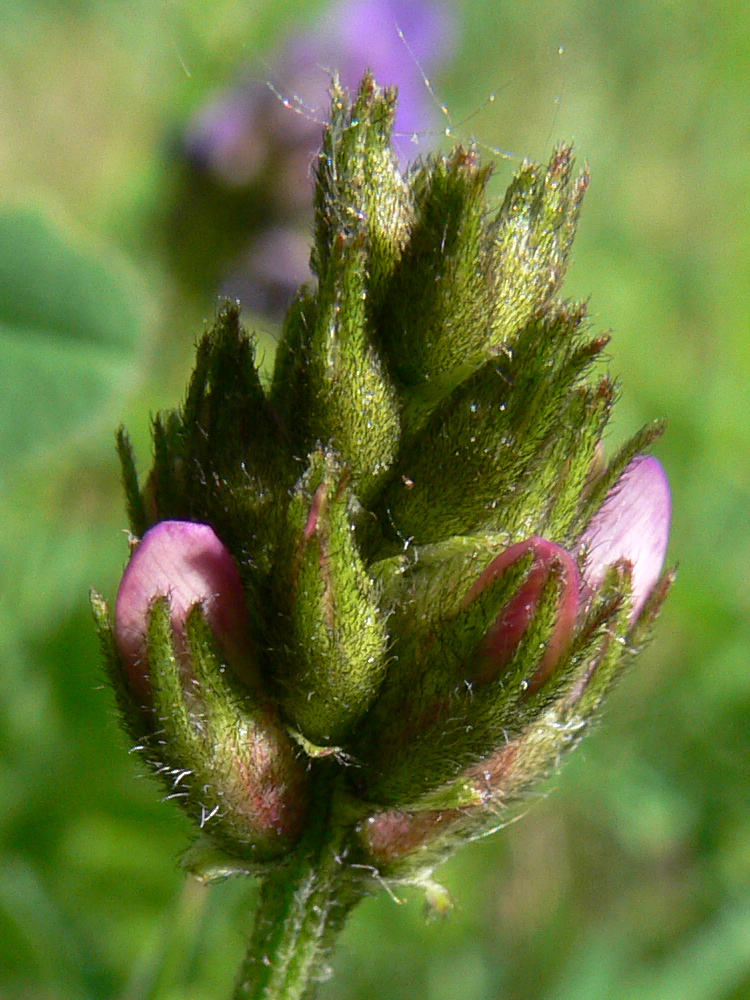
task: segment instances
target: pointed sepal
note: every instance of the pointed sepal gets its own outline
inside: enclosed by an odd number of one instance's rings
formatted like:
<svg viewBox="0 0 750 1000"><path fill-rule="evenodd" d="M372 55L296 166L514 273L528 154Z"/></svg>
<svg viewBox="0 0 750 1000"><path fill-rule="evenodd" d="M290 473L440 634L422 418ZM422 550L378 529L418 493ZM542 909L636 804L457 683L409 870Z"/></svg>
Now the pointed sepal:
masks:
<svg viewBox="0 0 750 1000"><path fill-rule="evenodd" d="M341 744L378 693L388 662L388 636L376 589L365 568L355 541L348 473L334 453L318 451L311 456L309 469L298 485L289 507L289 544L277 580L277 602L280 607L277 680L283 708L292 726L313 744L326 747Z"/></svg>

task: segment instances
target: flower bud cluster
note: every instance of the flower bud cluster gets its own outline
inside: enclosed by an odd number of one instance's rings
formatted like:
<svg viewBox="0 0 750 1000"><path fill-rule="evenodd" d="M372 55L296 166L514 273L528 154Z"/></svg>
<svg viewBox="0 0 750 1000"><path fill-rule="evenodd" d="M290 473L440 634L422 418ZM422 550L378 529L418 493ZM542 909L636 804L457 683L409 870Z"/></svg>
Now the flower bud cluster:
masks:
<svg viewBox="0 0 750 1000"><path fill-rule="evenodd" d="M456 845L504 823L531 786L551 773L578 740L624 666L642 645L672 578L662 574L669 532L670 492L660 463L644 452L661 427L647 427L605 464L601 444L615 395L612 382L591 372L607 340L591 336L584 305L557 299L588 180L561 144L545 169L525 162L497 212L485 198L489 172L471 148L431 157L403 172L390 146L396 96L366 77L352 103L334 80L331 112L316 170L314 285L302 289L287 317L270 387L260 382L252 338L240 327L238 306L227 305L202 340L184 406L154 421L154 467L141 487L125 433L118 438L132 530L137 540L111 616L101 598L95 599L100 635L125 723L145 759L203 829L187 864L196 872L254 870L295 849L312 802L333 787L351 826L346 857L388 879L419 883Z"/></svg>

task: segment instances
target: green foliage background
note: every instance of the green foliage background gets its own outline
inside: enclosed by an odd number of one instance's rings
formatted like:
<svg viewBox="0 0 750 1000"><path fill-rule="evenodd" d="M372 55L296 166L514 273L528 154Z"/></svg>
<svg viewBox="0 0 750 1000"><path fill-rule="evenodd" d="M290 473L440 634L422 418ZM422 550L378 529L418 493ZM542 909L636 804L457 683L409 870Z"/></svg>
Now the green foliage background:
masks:
<svg viewBox="0 0 750 1000"><path fill-rule="evenodd" d="M739 3L464 0L462 51L433 85L450 110L455 137L544 160L556 138L573 138L594 172L566 292L590 298L603 329L614 329L610 368L625 385L611 445L655 416L668 415L671 428L658 450L674 484L673 556L682 569L654 644L617 692L602 727L523 820L496 837L468 848L441 873L459 905L450 921L426 927L416 895L399 905L385 895L365 903L350 922L322 999L463 1000L738 1000L750 996L750 426L747 417L750 374L750 133L750 21ZM149 413L180 399L196 335L216 308L209 288L186 290L173 275L164 246L164 207L176 183L169 143L189 113L246 59L255 59L259 76L280 32L315 15L316 4L227 0L6 0L0 12L0 662L0 995L8 1000L216 1000L228 994L252 915L253 886L231 882L209 890L183 880L174 862L188 840L188 824L136 770L115 724L112 695L103 685L87 601L89 584L113 596L128 551L112 431L123 420L145 463ZM518 161L496 157L498 197Z"/></svg>

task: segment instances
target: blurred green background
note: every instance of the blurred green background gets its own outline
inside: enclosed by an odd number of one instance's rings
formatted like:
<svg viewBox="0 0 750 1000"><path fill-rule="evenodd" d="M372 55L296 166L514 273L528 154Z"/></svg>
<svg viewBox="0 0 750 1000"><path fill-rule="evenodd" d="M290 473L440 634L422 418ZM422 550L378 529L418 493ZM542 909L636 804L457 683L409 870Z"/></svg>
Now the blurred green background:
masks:
<svg viewBox="0 0 750 1000"><path fill-rule="evenodd" d="M615 694L602 725L524 819L490 839L470 846L440 873L458 903L450 920L426 926L416 894L400 906L385 895L362 904L344 934L322 999L454 1000L737 1000L750 997L750 425L747 417L750 355L750 20L742 3L466 0L455 7L461 35L456 57L431 79L460 139L475 136L498 163L493 193L500 196L521 156L545 158L557 138L573 138L594 172L565 292L590 299L599 327L615 331L608 364L625 388L609 440L612 445L655 416L668 415L669 433L656 449L672 479L675 513L671 554L681 573L653 644ZM251 920L254 887L234 881L209 889L185 881L175 863L189 839L189 826L138 771L117 728L111 694L103 684L87 601L90 584L113 597L128 551L112 431L123 420L131 429L142 466L148 461L149 414L180 400L196 336L216 309L213 288L177 276L165 240L165 207L175 197L178 169L170 150L190 114L247 59L260 75L284 32L314 17L321 4L245 0L4 0L0 22L0 997L15 1000L214 1000L228 996ZM271 345L272 325L245 315Z"/></svg>

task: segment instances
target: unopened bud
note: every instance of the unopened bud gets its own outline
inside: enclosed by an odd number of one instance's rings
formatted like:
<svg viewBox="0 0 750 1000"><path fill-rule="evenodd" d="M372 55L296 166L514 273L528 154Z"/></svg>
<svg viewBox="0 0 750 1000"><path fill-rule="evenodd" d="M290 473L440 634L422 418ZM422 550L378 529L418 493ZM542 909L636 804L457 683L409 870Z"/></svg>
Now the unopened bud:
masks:
<svg viewBox="0 0 750 1000"><path fill-rule="evenodd" d="M567 652L574 634L579 606L580 579L572 556L560 546L537 536L501 551L477 578L452 616L425 627L419 623L409 630L402 619L394 624L406 636L393 650L399 666L390 673L385 692L372 711L362 746L355 746L355 755L366 761L363 772L373 802L423 804L427 795L431 801L454 802L453 792L446 798L438 790L459 777L472 762L490 754L524 718L524 706L549 679ZM467 557L453 556L459 564Z"/></svg>
<svg viewBox="0 0 750 1000"><path fill-rule="evenodd" d="M126 722L149 766L165 781L170 793L199 824L203 832L220 849L236 857L263 862L288 849L301 833L307 804L307 773L298 751L261 686L255 662L250 622L239 572L232 556L209 525L165 520L148 531L132 555L117 596L114 626L110 631L103 602L95 602L103 644ZM127 684L118 683L117 670L123 670Z"/></svg>
<svg viewBox="0 0 750 1000"><path fill-rule="evenodd" d="M535 615L544 589L554 568L558 572L559 588L556 620L540 661L528 683L531 693L544 683L567 648L573 635L579 607L579 577L576 565L568 552L560 546L540 537L535 537L511 546L495 558L466 596L464 604L468 605L520 558L531 553L534 559L529 574L517 592L503 609L487 631L472 662L471 681L481 685L496 677L512 658Z"/></svg>
<svg viewBox="0 0 750 1000"><path fill-rule="evenodd" d="M250 658L250 640L248 616L241 579L232 557L210 526L186 521L162 521L149 530L137 545L121 581L115 604L115 634L116 644L135 696L148 704L150 693L148 642L149 613L154 600L161 595L169 598L171 627L176 654L185 666L189 659L186 637L186 619L192 607L199 604L213 633L239 677L249 680L254 673Z"/></svg>

